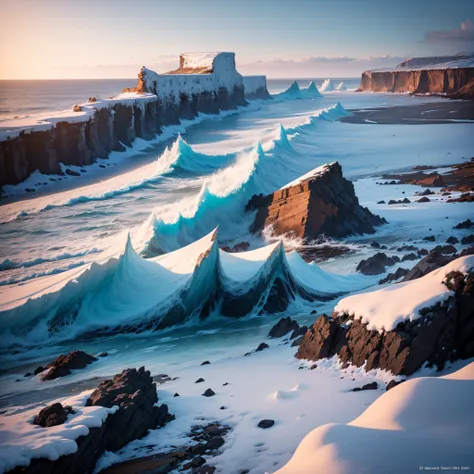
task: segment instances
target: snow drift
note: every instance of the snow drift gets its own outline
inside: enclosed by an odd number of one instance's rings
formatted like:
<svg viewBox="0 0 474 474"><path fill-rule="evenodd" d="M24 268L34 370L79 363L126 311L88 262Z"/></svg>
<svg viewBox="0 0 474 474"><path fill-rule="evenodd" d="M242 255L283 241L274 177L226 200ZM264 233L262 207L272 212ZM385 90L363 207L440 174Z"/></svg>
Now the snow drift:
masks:
<svg viewBox="0 0 474 474"><path fill-rule="evenodd" d="M297 253L285 254L281 242L252 251L236 254L229 254L219 249L217 243L217 231L213 231L201 239L177 251L149 259L142 258L135 251L129 236L121 253L63 273L36 279L21 286L5 286L0 289L0 340L3 347L14 343L31 344L51 338L55 340L68 339L82 335L90 335L157 330L188 321L193 318L206 318L214 308L223 316L240 317L261 311L273 312L282 311L294 300L324 301L350 291L359 290L373 283L372 279L357 274L349 277L326 273L315 264L306 264Z"/></svg>
<svg viewBox="0 0 474 474"><path fill-rule="evenodd" d="M474 390L474 362L452 374L438 378L426 377L409 380L385 393L379 398L358 418L347 424L328 424L317 428L305 437L286 466L279 470L277 474L316 474L320 473L343 474L363 473L368 474L384 473L393 474L414 472L439 466L460 466L468 467L473 465L472 439L474 435L474 412L472 408L472 394Z"/></svg>

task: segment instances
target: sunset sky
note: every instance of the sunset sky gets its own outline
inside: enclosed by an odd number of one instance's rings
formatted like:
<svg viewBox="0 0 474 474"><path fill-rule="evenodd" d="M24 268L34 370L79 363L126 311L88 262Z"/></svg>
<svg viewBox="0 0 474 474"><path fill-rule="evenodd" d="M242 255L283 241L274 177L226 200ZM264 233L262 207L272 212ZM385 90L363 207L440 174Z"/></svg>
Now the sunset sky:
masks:
<svg viewBox="0 0 474 474"><path fill-rule="evenodd" d="M407 56L455 53L474 49L474 22L472 0L400 0L396 2L379 0L259 0L193 0L0 0L0 39L2 47L0 79L109 78L134 78L142 64L161 73L176 67L180 52L208 51L235 51L238 69L244 74L265 73L271 77L358 76L363 69L395 65Z"/></svg>

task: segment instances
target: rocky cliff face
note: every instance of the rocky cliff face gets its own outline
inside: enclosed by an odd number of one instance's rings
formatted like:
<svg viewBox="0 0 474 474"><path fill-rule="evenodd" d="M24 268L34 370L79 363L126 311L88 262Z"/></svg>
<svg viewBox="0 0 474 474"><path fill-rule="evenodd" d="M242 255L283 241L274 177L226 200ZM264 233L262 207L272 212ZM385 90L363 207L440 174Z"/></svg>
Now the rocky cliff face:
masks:
<svg viewBox="0 0 474 474"><path fill-rule="evenodd" d="M474 67L467 67L465 68L431 69L405 70L398 69L383 71L365 71L362 75L360 87L361 91L386 92L407 92L423 94L431 93L448 94L452 94L456 93L469 84L474 82ZM472 94L462 98L473 98Z"/></svg>
<svg viewBox="0 0 474 474"><path fill-rule="evenodd" d="M440 369L449 361L474 357L474 273L472 269L467 273L454 271L447 274L443 283L452 293L444 300L421 309L418 318L403 320L394 329L387 331L371 330L368 324L346 312L340 313L335 312L332 318L323 314L306 333L296 355L300 359L316 360L337 355L344 364L359 366L365 365L367 371L378 368L391 371L394 375L409 375L420 369L426 363L436 366Z"/></svg>
<svg viewBox="0 0 474 474"><path fill-rule="evenodd" d="M257 210L256 216L252 228L253 233L260 233L266 226L271 226L274 234L279 235L288 233L300 238L313 239L322 234L333 237L341 237L354 234L375 233L374 227L385 223L384 219L372 214L368 209L359 205L352 183L343 177L341 165L335 162L316 169L294 182L268 196L254 195L247 205L247 211Z"/></svg>
<svg viewBox="0 0 474 474"><path fill-rule="evenodd" d="M131 146L136 137L148 140L161 133L164 126L178 124L180 119L192 119L199 113L212 114L246 105L242 76L235 70L235 61L233 53L221 53L216 55L212 61L212 74L191 74L161 75L143 67L139 73L137 87L116 99L100 101L94 100L87 104L73 107L74 112L62 120L55 119L49 129L42 126L40 131L34 124L29 129L15 133L0 142L0 186L8 184L16 184L24 180L36 169L45 174L61 174L60 163L67 165L87 165L99 158L106 158L111 151L123 151L125 146Z"/></svg>
<svg viewBox="0 0 474 474"><path fill-rule="evenodd" d="M249 100L264 100L271 99L271 96L268 91L267 86L266 80L266 76L244 76L243 81L245 94L245 98Z"/></svg>

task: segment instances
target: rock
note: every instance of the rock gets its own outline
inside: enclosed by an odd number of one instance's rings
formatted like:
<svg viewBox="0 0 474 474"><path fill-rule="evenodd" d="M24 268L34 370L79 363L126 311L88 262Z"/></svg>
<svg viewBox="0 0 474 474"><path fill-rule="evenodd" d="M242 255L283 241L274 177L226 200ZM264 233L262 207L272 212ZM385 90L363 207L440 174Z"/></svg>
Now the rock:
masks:
<svg viewBox="0 0 474 474"><path fill-rule="evenodd" d="M314 171L314 175L305 179L298 183L281 189L268 196L254 195L245 208L249 211L257 211L255 219L250 231L254 233L260 233L265 227L272 226L272 232L276 235L289 234L304 239L314 239L322 235L333 237L342 237L353 234L374 233L374 227L381 225L387 221L374 215L367 209L359 205L352 183L343 177L341 166L336 162L321 167Z"/></svg>
<svg viewBox="0 0 474 474"><path fill-rule="evenodd" d="M436 239L435 236L431 235L433 236L425 236L423 239L423 241L430 242L435 242Z"/></svg>
<svg viewBox="0 0 474 474"><path fill-rule="evenodd" d="M416 246L410 245L403 245L405 246L398 247L397 250L398 252L402 252L406 251L410 252L415 251L415 252L419 250L418 249Z"/></svg>
<svg viewBox="0 0 474 474"><path fill-rule="evenodd" d="M402 259L402 262L409 261L417 260L418 258L418 256L417 255L413 253L409 253L409 254L404 255Z"/></svg>
<svg viewBox="0 0 474 474"><path fill-rule="evenodd" d="M386 391L392 390L391 389L405 381L406 380L397 381L394 379L393 379L387 384L386 389Z"/></svg>
<svg viewBox="0 0 474 474"><path fill-rule="evenodd" d="M40 366L34 370L33 375L37 375L47 369L43 368L45 367Z"/></svg>
<svg viewBox="0 0 474 474"><path fill-rule="evenodd" d="M65 172L65 174L69 175L70 176L80 176L80 173L76 171L72 170L68 168L67 168Z"/></svg>
<svg viewBox="0 0 474 474"><path fill-rule="evenodd" d="M223 250L228 253L236 253L248 251L251 245L247 242L241 242L231 247L227 246L223 246L222 249Z"/></svg>
<svg viewBox="0 0 474 474"><path fill-rule="evenodd" d="M474 255L474 246L472 246L462 250L459 255L459 257L461 257L469 255Z"/></svg>
<svg viewBox="0 0 474 474"><path fill-rule="evenodd" d="M295 347L299 346L304 339L304 335L301 335L295 339L291 345L291 347Z"/></svg>
<svg viewBox="0 0 474 474"><path fill-rule="evenodd" d="M366 384L359 388L359 387L352 389L352 392L364 391L369 390L374 390L378 389L378 385L377 382L374 382Z"/></svg>
<svg viewBox="0 0 474 474"><path fill-rule="evenodd" d="M416 201L416 202L420 203L424 203L432 201L427 197L425 196L421 198Z"/></svg>
<svg viewBox="0 0 474 474"><path fill-rule="evenodd" d="M315 370L317 368L317 364L312 364L311 368L309 369L311 370Z"/></svg>
<svg viewBox="0 0 474 474"><path fill-rule="evenodd" d="M385 201L383 200L379 201L378 200L377 204L385 204Z"/></svg>
<svg viewBox="0 0 474 474"><path fill-rule="evenodd" d="M228 384L230 383L226 382L222 384L224 385L222 386L225 386L230 385Z"/></svg>
<svg viewBox="0 0 474 474"><path fill-rule="evenodd" d="M71 370L78 370L86 367L98 359L82 351L74 351L69 354L59 356L56 360L49 364L43 372L46 372L41 377L42 381L53 380L57 378L66 376L71 374ZM38 367L38 370L42 367Z"/></svg>
<svg viewBox="0 0 474 474"><path fill-rule="evenodd" d="M461 240L461 244L464 245L473 244L474 242L474 234L471 234L471 235L463 237Z"/></svg>
<svg viewBox="0 0 474 474"><path fill-rule="evenodd" d="M260 343L260 344L255 351L258 352L262 351L267 348L269 348L269 346L265 343L264 342Z"/></svg>
<svg viewBox="0 0 474 474"><path fill-rule="evenodd" d="M77 105L77 104L73 106L73 112L80 112L84 109L83 108L81 105Z"/></svg>
<svg viewBox="0 0 474 474"><path fill-rule="evenodd" d="M269 330L268 337L275 338L279 338L284 336L290 332L296 330L299 326L297 322L288 317L282 318Z"/></svg>
<svg viewBox="0 0 474 474"><path fill-rule="evenodd" d="M215 392L211 389L209 388L201 395L207 397L211 397L215 395Z"/></svg>
<svg viewBox="0 0 474 474"><path fill-rule="evenodd" d="M205 361L201 363L201 366L208 365L212 364L209 362L211 361Z"/></svg>
<svg viewBox="0 0 474 474"><path fill-rule="evenodd" d="M380 249L380 243L379 243L376 241L372 241L370 244L371 247L373 248Z"/></svg>
<svg viewBox="0 0 474 474"><path fill-rule="evenodd" d="M458 224L453 228L455 229L468 229L474 226L474 222L473 222L469 219L466 220Z"/></svg>
<svg viewBox="0 0 474 474"><path fill-rule="evenodd" d="M387 266L392 266L396 261L393 257L389 257L384 253L379 252L372 256L367 259L361 261L355 270L366 275L376 275L384 273Z"/></svg>
<svg viewBox="0 0 474 474"><path fill-rule="evenodd" d="M69 407L64 408L61 403L54 403L46 407L41 410L37 416L33 419L33 424L41 426L44 428L49 427L60 425L64 423L67 419L68 414L72 412L71 408Z"/></svg>
<svg viewBox="0 0 474 474"><path fill-rule="evenodd" d="M410 203L411 202L408 198L404 198L402 202L405 203Z"/></svg>
<svg viewBox="0 0 474 474"><path fill-rule="evenodd" d="M25 374L24 375L25 378L33 376L33 374L29 372Z"/></svg>
<svg viewBox="0 0 474 474"><path fill-rule="evenodd" d="M425 256L429 254L429 251L427 249L423 248L419 250L418 250L417 254L420 258L421 257Z"/></svg>
<svg viewBox="0 0 474 474"><path fill-rule="evenodd" d="M263 419L258 423L258 427L263 429L267 429L272 427L273 425L274 427L274 420L268 419Z"/></svg>
<svg viewBox="0 0 474 474"><path fill-rule="evenodd" d="M432 251L413 267L405 276L402 281L410 281L421 277L429 273L434 270L439 268L447 264L454 259L453 257L444 255L435 251Z"/></svg>
<svg viewBox="0 0 474 474"><path fill-rule="evenodd" d="M203 378L200 378L196 380L195 383L198 384L196 383L201 383L205 381Z"/></svg>
<svg viewBox="0 0 474 474"><path fill-rule="evenodd" d="M220 409L220 410L224 410L227 408L225 406L221 406Z"/></svg>
<svg viewBox="0 0 474 474"><path fill-rule="evenodd" d="M206 465L193 469L192 474L214 474L216 470L216 467L208 465Z"/></svg>
<svg viewBox="0 0 474 474"><path fill-rule="evenodd" d="M108 353L106 352L102 352L97 356L101 358L108 357Z"/></svg>
<svg viewBox="0 0 474 474"><path fill-rule="evenodd" d="M290 340L292 340L301 336L305 336L304 335L308 329L307 326L301 326L294 330L290 336Z"/></svg>
<svg viewBox="0 0 474 474"><path fill-rule="evenodd" d="M457 250L453 245L438 245L431 251L433 252L437 252L444 255L445 254L454 254L458 251Z"/></svg>
<svg viewBox="0 0 474 474"><path fill-rule="evenodd" d="M451 244L458 244L459 242L459 241L456 237L452 236L450 236L446 241L446 243Z"/></svg>
<svg viewBox="0 0 474 474"><path fill-rule="evenodd" d="M105 451L116 452L130 442L145 436L150 429L156 429L175 418L169 414L167 405L156 406L158 399L155 382L153 383L149 372L142 367L138 369L127 369L110 380L103 381L92 393L86 402L86 406L118 407L117 411L110 413L100 427L90 428L88 434L77 438L77 450L72 454L62 456L53 462L46 459L33 459L25 472L37 474L80 474L93 472L97 461Z"/></svg>
<svg viewBox="0 0 474 474"><path fill-rule="evenodd" d="M180 396L179 393L175 393L173 397L179 397Z"/></svg>
<svg viewBox="0 0 474 474"><path fill-rule="evenodd" d="M383 284L398 280L404 277L409 271L408 269L402 268L398 268L394 273L390 273L384 278L379 281L379 284Z"/></svg>
<svg viewBox="0 0 474 474"><path fill-rule="evenodd" d="M420 193L421 196L426 196L434 194L436 194L429 189L427 189Z"/></svg>
<svg viewBox="0 0 474 474"><path fill-rule="evenodd" d="M223 446L225 442L223 438L219 436L213 436L206 444L206 450L212 450L210 451L216 450Z"/></svg>
<svg viewBox="0 0 474 474"><path fill-rule="evenodd" d="M389 200L388 205L393 205L401 203L401 201L393 200Z"/></svg>
<svg viewBox="0 0 474 474"><path fill-rule="evenodd" d="M201 466L205 464L206 462L206 461L203 457L199 456L197 456L193 458L190 463L190 467L196 468Z"/></svg>
<svg viewBox="0 0 474 474"><path fill-rule="evenodd" d="M320 316L308 331L296 354L296 358L316 361L337 355L344 366L351 364L359 367L364 366L365 370L380 369L391 371L395 375L411 375L426 364L442 369L447 361L474 357L474 270L469 273L452 272L446 276L444 283L453 293L446 301L421 309L419 318L413 321L406 320L398 324L395 329L387 331L370 330L361 319L354 320L352 315L334 313L332 318L326 315Z"/></svg>

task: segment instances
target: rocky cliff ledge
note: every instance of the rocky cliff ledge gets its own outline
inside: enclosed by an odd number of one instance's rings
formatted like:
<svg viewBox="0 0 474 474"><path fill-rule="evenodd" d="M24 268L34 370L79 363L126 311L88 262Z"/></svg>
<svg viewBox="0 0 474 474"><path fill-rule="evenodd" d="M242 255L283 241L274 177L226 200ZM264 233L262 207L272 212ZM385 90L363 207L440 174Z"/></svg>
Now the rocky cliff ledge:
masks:
<svg viewBox="0 0 474 474"><path fill-rule="evenodd" d="M441 369L449 361L474 357L474 257L467 256L454 260L445 266L417 279L372 292L350 296L342 300L336 307L332 317L322 315L306 333L296 355L300 359L317 360L337 355L344 364L364 367L366 371L378 368L390 371L396 375L409 375L420 369L426 363Z"/></svg>
<svg viewBox="0 0 474 474"><path fill-rule="evenodd" d="M106 158L111 151L122 151L138 137L148 140L161 133L164 126L178 124L180 119L191 119L199 113L213 114L245 105L243 78L235 69L235 57L233 53L208 53L181 56L181 66L186 67L181 73L159 74L142 67L136 89L126 91L120 96L106 100L90 99L87 103L74 106L71 111L58 113L40 121L3 123L2 128L10 130L0 132L0 185L16 184L24 180L36 169L45 174L62 174L61 164L86 166L99 158Z"/></svg>
<svg viewBox="0 0 474 474"><path fill-rule="evenodd" d="M272 233L276 235L287 234L306 239L313 239L321 235L336 237L342 237L355 234L374 233L374 227L384 224L385 220L371 213L368 209L361 206L355 194L353 184L342 176L342 167L336 162L319 167L270 195L254 195L247 205L246 211L257 211L251 231L258 234L266 227L272 226Z"/></svg>
<svg viewBox="0 0 474 474"><path fill-rule="evenodd" d="M266 76L245 76L243 79L245 94L245 98L249 100L264 100L271 99L271 96L268 91L267 86L266 80Z"/></svg>
<svg viewBox="0 0 474 474"><path fill-rule="evenodd" d="M363 72L359 91L386 92L407 92L423 94L456 94L462 90L461 95L452 98L474 99L473 91L474 87L474 55L459 55L454 57L443 57L431 58L412 58L392 69L367 71Z"/></svg>

